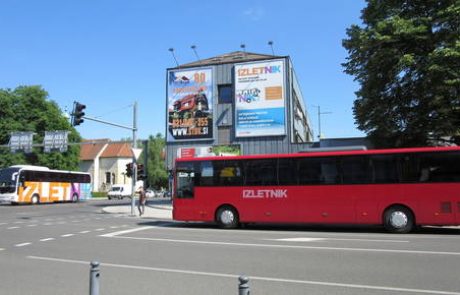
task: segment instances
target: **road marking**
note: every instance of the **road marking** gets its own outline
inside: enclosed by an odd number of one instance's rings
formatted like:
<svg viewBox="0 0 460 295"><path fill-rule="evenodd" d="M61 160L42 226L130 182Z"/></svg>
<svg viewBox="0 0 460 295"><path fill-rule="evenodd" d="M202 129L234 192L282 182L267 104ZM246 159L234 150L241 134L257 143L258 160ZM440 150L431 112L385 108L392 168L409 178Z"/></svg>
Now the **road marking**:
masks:
<svg viewBox="0 0 460 295"><path fill-rule="evenodd" d="M106 229L104 228L100 228L98 229L94 230L96 231L104 231Z"/></svg>
<svg viewBox="0 0 460 295"><path fill-rule="evenodd" d="M306 242L323 241L327 239L323 238L286 238L284 239L274 239L275 241L279 241L296 242ZM273 239L269 239L267 240L271 240Z"/></svg>
<svg viewBox="0 0 460 295"><path fill-rule="evenodd" d="M99 236L104 237L115 237L124 234L131 233L144 230L151 229L154 227L148 226L145 227L143 227L126 230L110 233L102 235Z"/></svg>
<svg viewBox="0 0 460 295"><path fill-rule="evenodd" d="M5 225L9 223L7 223L0 223L0 225Z"/></svg>
<svg viewBox="0 0 460 295"><path fill-rule="evenodd" d="M25 222L23 221L18 221L14 222L14 224L22 224Z"/></svg>
<svg viewBox="0 0 460 295"><path fill-rule="evenodd" d="M415 254L438 255L460 256L460 252L450 252L432 251L410 250L377 249L365 248L356 248L334 247L308 246L289 245L269 244L238 243L205 241L189 240L168 239L156 238L130 237L107 234L105 235L99 235L102 237L107 237L123 239L142 240L161 242L180 243L200 244L215 245L235 246L250 247L273 248L298 249L321 250L343 251L362 252L380 252L384 253L407 254Z"/></svg>
<svg viewBox="0 0 460 295"><path fill-rule="evenodd" d="M65 235L61 235L61 237L70 237L75 235L73 234L63 234Z"/></svg>
<svg viewBox="0 0 460 295"><path fill-rule="evenodd" d="M87 230L85 231L78 232L81 234L85 234L91 232Z"/></svg>
<svg viewBox="0 0 460 295"><path fill-rule="evenodd" d="M0 251L6 250L4 248L0 248Z"/></svg>
<svg viewBox="0 0 460 295"><path fill-rule="evenodd" d="M410 241L402 240L387 240L367 239L352 239L332 238L304 238L298 237L300 238L293 238L273 239L273 240L277 241L298 242L304 242L321 241L325 240L344 241L350 241L369 242L378 242L403 243L407 243ZM272 239L267 239L270 240Z"/></svg>
<svg viewBox="0 0 460 295"><path fill-rule="evenodd" d="M248 275L252 281L254 280L263 281L298 284L345 288L358 289L364 289L385 291L396 292L432 294L449 295L460 295L460 292L445 291L439 290L416 289L410 288L404 288L388 286L377 286L373 285L351 284L321 281L314 281L266 277L254 276ZM165 272L179 274L183 274L203 276L237 279L240 275L235 274L217 273L197 271L176 269L129 265L108 263L100 262L101 267L108 267L139 270L146 271ZM31 256L27 256L27 258L31 259L56 262L76 264L89 265L90 261L75 260L47 257Z"/></svg>
<svg viewBox="0 0 460 295"><path fill-rule="evenodd" d="M6 229L17 229L21 227L16 226L12 226L14 227L9 227Z"/></svg>
<svg viewBox="0 0 460 295"><path fill-rule="evenodd" d="M43 238L45 239L40 239L41 243L42 242L48 241L55 240L55 238Z"/></svg>
<svg viewBox="0 0 460 295"><path fill-rule="evenodd" d="M16 244L15 246L17 247L21 247L26 246L32 244L29 242L25 242L27 243Z"/></svg>
<svg viewBox="0 0 460 295"><path fill-rule="evenodd" d="M36 224L31 224L26 226L30 227L35 227L38 225Z"/></svg>
<svg viewBox="0 0 460 295"><path fill-rule="evenodd" d="M42 224L46 226L53 225L53 223L48 222L46 223Z"/></svg>

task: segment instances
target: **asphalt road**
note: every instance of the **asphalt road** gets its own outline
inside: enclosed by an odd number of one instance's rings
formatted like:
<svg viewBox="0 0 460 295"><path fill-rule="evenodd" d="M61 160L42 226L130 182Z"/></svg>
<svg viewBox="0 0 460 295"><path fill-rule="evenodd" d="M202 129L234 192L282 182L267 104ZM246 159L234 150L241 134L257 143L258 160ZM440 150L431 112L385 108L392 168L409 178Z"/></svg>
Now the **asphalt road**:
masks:
<svg viewBox="0 0 460 295"><path fill-rule="evenodd" d="M58 204L31 206L0 205L0 294L89 294L89 262L96 259L101 263L100 294L238 294L238 276L244 274L250 278L251 294L460 294L460 228L425 228L414 234L402 235L389 234L377 227L264 226L260 225L237 230L221 230L210 224L178 223L166 220L144 219L101 213L101 208L109 204L125 204L130 201L109 201L105 200L74 204Z"/></svg>

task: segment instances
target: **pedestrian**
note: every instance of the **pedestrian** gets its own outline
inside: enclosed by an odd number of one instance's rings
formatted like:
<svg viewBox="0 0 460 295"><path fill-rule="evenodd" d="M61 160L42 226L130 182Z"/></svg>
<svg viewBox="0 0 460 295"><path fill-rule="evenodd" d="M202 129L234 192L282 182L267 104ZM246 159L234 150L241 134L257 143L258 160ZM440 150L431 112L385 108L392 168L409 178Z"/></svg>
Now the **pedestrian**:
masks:
<svg viewBox="0 0 460 295"><path fill-rule="evenodd" d="M142 185L139 189L138 194L139 192L139 199L138 204L139 216L141 216L143 215L145 211L146 195L145 190L143 186Z"/></svg>

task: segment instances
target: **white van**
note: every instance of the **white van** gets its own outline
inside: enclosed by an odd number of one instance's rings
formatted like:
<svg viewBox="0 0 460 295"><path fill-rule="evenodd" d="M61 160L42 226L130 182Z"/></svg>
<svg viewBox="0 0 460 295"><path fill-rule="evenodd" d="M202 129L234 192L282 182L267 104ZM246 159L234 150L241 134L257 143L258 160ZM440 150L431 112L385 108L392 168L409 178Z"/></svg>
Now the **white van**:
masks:
<svg viewBox="0 0 460 295"><path fill-rule="evenodd" d="M108 192L108 194L107 195L109 200L114 199L122 199L125 197L131 197L131 187L130 185L120 184L114 184Z"/></svg>

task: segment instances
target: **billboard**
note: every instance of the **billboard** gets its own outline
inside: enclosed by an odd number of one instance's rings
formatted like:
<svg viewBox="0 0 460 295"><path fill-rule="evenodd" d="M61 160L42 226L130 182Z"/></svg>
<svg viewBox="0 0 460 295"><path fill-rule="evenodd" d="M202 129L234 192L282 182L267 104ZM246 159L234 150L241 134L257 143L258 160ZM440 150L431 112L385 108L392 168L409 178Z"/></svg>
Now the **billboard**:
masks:
<svg viewBox="0 0 460 295"><path fill-rule="evenodd" d="M193 69L168 71L168 87L167 91L168 99L167 105L168 109L168 114L167 141L170 142L185 140L212 139L213 135L212 125L213 126L212 110L213 102L212 100L213 96L212 70L209 68L205 69Z"/></svg>
<svg viewBox="0 0 460 295"><path fill-rule="evenodd" d="M285 67L284 60L269 61L239 64L235 65L235 133L236 137L249 137L262 136L285 135Z"/></svg>

